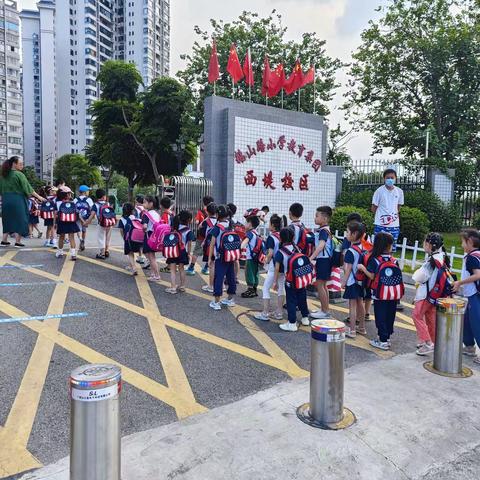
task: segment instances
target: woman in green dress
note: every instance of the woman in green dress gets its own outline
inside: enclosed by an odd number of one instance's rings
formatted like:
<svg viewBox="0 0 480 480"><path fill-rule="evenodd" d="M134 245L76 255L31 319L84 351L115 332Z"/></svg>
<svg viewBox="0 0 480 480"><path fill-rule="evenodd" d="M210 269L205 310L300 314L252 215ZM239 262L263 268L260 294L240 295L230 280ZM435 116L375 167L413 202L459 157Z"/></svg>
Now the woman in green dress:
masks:
<svg viewBox="0 0 480 480"><path fill-rule="evenodd" d="M8 234L15 233L15 247L21 247L25 246L21 241L22 236L28 235L28 217L29 219L27 199L31 196L35 196L40 202L45 200L35 192L22 172L23 166L23 160L18 157L14 156L2 163L0 179L0 195L2 198L2 213L3 235L1 246L4 247L11 245L8 241Z"/></svg>

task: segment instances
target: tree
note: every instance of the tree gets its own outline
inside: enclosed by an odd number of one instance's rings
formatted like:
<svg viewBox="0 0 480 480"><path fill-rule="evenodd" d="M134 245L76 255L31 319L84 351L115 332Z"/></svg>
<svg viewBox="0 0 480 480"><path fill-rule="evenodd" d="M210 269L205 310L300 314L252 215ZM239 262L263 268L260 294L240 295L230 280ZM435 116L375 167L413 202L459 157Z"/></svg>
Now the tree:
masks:
<svg viewBox="0 0 480 480"><path fill-rule="evenodd" d="M66 183L74 192L80 185L84 184L91 186L100 184L101 180L100 172L96 166L92 166L84 156L79 154L66 154L56 159L54 167L54 177L64 179Z"/></svg>
<svg viewBox="0 0 480 480"><path fill-rule="evenodd" d="M374 136L376 153L387 147L411 157L424 155L426 131L430 133L430 156L446 163L462 156L478 156L480 152L480 27L477 3L473 0L397 0L382 10L385 15L377 22L370 22L369 28L362 33L362 44L354 55L350 73L350 89L346 106L351 114Z"/></svg>
<svg viewBox="0 0 480 480"><path fill-rule="evenodd" d="M257 13L245 12L233 23L225 23L221 20L210 19L212 32L204 31L197 26L194 31L200 39L194 43L192 53L180 56L187 64L184 70L176 74L191 91L194 99L194 114L196 129L196 134L199 139L203 128L203 104L206 97L213 94L213 85L207 83L208 66L211 50L212 36L216 41L222 75L216 85L216 94L230 98L232 91L231 77L226 73L227 60L231 44L235 43L242 61L248 48L250 47L254 70L255 85L251 92L252 102L265 104L265 99L261 94L261 88L264 57L268 55L272 70L278 63L283 62L288 77L297 58L301 60L304 71L314 62L320 74L315 77L316 112L325 116L329 112L327 104L332 98L336 86L335 73L342 65L340 61L329 57L325 52L325 41L320 39L315 33L304 33L301 42L287 41L285 37L287 29L282 26L282 18L274 9L268 17L261 19ZM300 110L309 113L313 112L313 83L301 89L301 99ZM235 88L235 98L244 101L249 100L249 91L243 80ZM284 95L283 108L293 110L298 109L298 95ZM268 104L277 107L282 107L281 95L267 100Z"/></svg>
<svg viewBox="0 0 480 480"><path fill-rule="evenodd" d="M352 128L348 131L341 128L339 123L337 127L329 130L329 138L327 156L326 158L327 164L343 166L347 170L351 168L351 157L347 152L346 146L353 137L352 136L354 129Z"/></svg>
<svg viewBox="0 0 480 480"><path fill-rule="evenodd" d="M37 191L46 185L46 183L38 177L33 166L25 166L23 170L22 171L26 177L33 189Z"/></svg>

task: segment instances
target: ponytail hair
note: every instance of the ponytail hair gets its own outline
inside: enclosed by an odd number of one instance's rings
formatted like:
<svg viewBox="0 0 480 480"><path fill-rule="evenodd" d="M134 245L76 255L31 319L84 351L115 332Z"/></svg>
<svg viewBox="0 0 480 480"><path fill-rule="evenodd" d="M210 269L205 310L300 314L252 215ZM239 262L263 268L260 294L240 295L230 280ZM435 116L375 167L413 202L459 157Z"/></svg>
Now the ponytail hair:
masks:
<svg viewBox="0 0 480 480"><path fill-rule="evenodd" d="M172 230L177 231L179 230L180 222L180 220L179 215L175 215L172 220Z"/></svg>
<svg viewBox="0 0 480 480"><path fill-rule="evenodd" d="M287 220L285 216L280 217L278 214L273 214L270 219L270 225L273 226L276 232L280 232L281 229L287 226Z"/></svg>
<svg viewBox="0 0 480 480"><path fill-rule="evenodd" d="M1 173L2 177L6 178L9 174L12 169L12 167L14 163L16 164L21 159L17 156L13 156L3 162L1 169Z"/></svg>

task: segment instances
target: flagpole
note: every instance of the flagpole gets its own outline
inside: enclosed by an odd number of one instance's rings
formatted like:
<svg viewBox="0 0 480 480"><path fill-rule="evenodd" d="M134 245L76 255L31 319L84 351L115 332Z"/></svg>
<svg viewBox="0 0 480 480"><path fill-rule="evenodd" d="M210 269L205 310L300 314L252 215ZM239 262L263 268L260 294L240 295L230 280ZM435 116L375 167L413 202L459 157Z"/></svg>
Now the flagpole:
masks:
<svg viewBox="0 0 480 480"><path fill-rule="evenodd" d="M296 110L300 111L300 95L301 89L299 89L298 92L298 109Z"/></svg>
<svg viewBox="0 0 480 480"><path fill-rule="evenodd" d="M232 78L232 99L234 99L234 93L235 83L233 77Z"/></svg>
<svg viewBox="0 0 480 480"><path fill-rule="evenodd" d="M253 70L253 67L251 59L251 51L249 46L248 49L248 61L249 65L248 76L249 96L249 103L251 103L251 85L250 70L254 71Z"/></svg>
<svg viewBox="0 0 480 480"><path fill-rule="evenodd" d="M282 86L281 95L281 107L283 110L284 106L284 93L283 88Z"/></svg>
<svg viewBox="0 0 480 480"><path fill-rule="evenodd" d="M266 106L268 106L268 95L267 93L265 97L266 101Z"/></svg>
<svg viewBox="0 0 480 480"><path fill-rule="evenodd" d="M316 114L316 65L314 65L314 73L313 92L313 114Z"/></svg>
<svg viewBox="0 0 480 480"><path fill-rule="evenodd" d="M216 80L214 83L214 89L212 90L214 90L213 94L215 97L216 93Z"/></svg>

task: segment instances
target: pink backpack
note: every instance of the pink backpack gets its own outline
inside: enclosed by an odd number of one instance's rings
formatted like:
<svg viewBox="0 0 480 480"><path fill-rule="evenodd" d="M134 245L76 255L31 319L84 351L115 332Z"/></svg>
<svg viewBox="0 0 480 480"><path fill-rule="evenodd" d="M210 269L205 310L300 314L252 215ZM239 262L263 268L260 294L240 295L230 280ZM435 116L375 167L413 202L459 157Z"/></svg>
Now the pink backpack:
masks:
<svg viewBox="0 0 480 480"><path fill-rule="evenodd" d="M132 224L133 228L130 232L130 241L134 242L135 243L143 243L145 235L141 221L137 219L133 219Z"/></svg>
<svg viewBox="0 0 480 480"><path fill-rule="evenodd" d="M147 241L149 248L156 252L163 252L163 244L165 235L169 234L171 230L171 226L166 224L159 221L155 221L148 212L144 212L153 224L153 229L151 234Z"/></svg>

